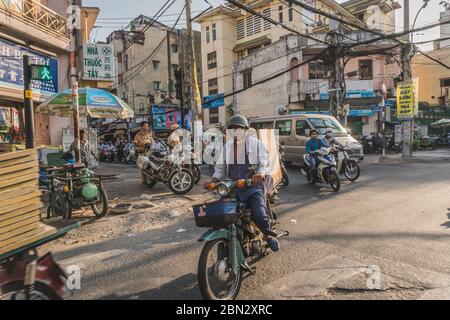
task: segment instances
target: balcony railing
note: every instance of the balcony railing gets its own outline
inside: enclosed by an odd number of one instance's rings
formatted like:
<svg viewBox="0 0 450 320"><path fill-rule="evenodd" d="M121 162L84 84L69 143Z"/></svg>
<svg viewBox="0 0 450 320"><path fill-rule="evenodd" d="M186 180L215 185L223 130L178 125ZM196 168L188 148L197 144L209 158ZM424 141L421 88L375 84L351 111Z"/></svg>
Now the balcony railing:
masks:
<svg viewBox="0 0 450 320"><path fill-rule="evenodd" d="M54 34L55 35L67 38L68 36L66 25L67 19L59 15L50 9L33 0L0 0L0 11L6 11L10 14L16 16L16 17L34 25L39 28L45 28L45 30Z"/></svg>

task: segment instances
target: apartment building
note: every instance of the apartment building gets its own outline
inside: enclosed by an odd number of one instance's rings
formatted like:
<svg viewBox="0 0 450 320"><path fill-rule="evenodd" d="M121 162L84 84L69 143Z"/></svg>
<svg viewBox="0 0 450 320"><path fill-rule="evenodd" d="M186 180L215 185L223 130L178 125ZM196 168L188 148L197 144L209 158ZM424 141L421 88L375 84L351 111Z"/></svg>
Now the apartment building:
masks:
<svg viewBox="0 0 450 320"><path fill-rule="evenodd" d="M204 125L225 125L228 118L233 112L233 97L232 92L250 86L264 75L286 67L297 61L300 62L308 52L299 52L298 47L296 55L289 55L289 46L312 45L307 40L300 37L285 37L292 32L276 26L261 18L229 5L225 5L214 8L197 18L196 22L201 24L202 36L202 51L204 106ZM269 17L301 32L324 37L327 32L336 27L334 21L328 18L308 11L288 1L241 1L246 5L263 15ZM244 93L238 97L234 96L238 111L246 110L249 116L274 114L279 106L291 104L293 97L290 93L290 75L285 75L269 86L262 86L264 90L255 95ZM380 24L367 25L370 15L364 15L361 6L355 6L355 0L340 5L334 0L304 0L303 2L325 12L338 16L361 26L379 29ZM363 1L366 11L374 9L378 15L376 21L385 21L393 15L394 21L390 20L395 25L395 15L381 3L388 2L394 11L398 6L392 1ZM362 62L361 68L369 69L377 78L384 61L373 64ZM323 65L311 66L312 74L316 73L315 80L327 81ZM207 102L213 100L222 94L226 95L221 106ZM311 90L311 88L302 88L296 93L305 98L304 90ZM354 32L354 36L360 38L370 36L360 32ZM371 86L377 89L382 86L377 79ZM342 32L351 32L350 27L342 25ZM254 65L264 64L264 68L254 69ZM308 67L300 71L309 76ZM356 66L351 64L352 69L359 68L358 61ZM309 79L299 74L298 79ZM293 45L288 41L301 41ZM385 10L375 10L376 5ZM352 11L356 12L360 15L355 15ZM273 59L270 64L266 62ZM262 108L263 103L266 107Z"/></svg>
<svg viewBox="0 0 450 320"><path fill-rule="evenodd" d="M145 16L141 15L131 22L131 31L115 31L108 37L107 42L113 44L116 55L118 81L113 87L116 94L123 99L135 110L136 122L148 120L152 112L152 106L165 107L181 107L180 97L177 93L177 72L184 70L183 84L184 104L185 109L190 109L191 65L187 52L188 40L186 29L174 29ZM194 32L195 53L197 61L201 60L201 51L200 32ZM200 84L202 78L201 65L196 66Z"/></svg>
<svg viewBox="0 0 450 320"><path fill-rule="evenodd" d="M350 0L340 4L368 26L371 29L376 29L386 33L391 33L395 32L395 11L401 8L400 4L394 0Z"/></svg>
<svg viewBox="0 0 450 320"><path fill-rule="evenodd" d="M245 11L231 5L223 5L212 9L199 16L195 21L201 25L202 40L202 57L204 105L204 125L224 125L232 112L232 97L227 95L233 92L233 63L253 53L278 40L291 32L283 28L274 25L260 17L250 14ZM327 31L329 27L329 19L305 10L287 0L252 0L254 1L240 1L262 15L270 18L300 32L310 33ZM355 23L364 24L342 6L332 0L302 0L307 4L329 13L337 14ZM210 99L214 100L221 94L225 95L222 105L206 103Z"/></svg>

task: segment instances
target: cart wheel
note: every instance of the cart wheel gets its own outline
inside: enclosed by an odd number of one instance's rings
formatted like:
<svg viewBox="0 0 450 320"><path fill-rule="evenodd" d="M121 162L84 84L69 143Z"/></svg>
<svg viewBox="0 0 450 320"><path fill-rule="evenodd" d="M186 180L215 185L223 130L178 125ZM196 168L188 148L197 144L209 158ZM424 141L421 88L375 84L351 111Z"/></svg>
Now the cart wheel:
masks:
<svg viewBox="0 0 450 320"><path fill-rule="evenodd" d="M99 203L98 203L91 205L91 207L94 213L97 217L97 218L101 218L105 216L108 212L109 211L108 200L106 192L101 183L99 186L100 192L100 196Z"/></svg>

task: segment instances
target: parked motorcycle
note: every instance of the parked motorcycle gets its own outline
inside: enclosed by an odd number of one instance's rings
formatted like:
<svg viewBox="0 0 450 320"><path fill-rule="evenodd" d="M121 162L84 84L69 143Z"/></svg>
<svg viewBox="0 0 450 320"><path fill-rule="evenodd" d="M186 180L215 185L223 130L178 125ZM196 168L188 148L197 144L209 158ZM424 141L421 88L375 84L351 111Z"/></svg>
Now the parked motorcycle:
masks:
<svg viewBox="0 0 450 320"><path fill-rule="evenodd" d="M387 141L386 151L389 152L402 153L403 151L403 143L395 143L395 136L393 135L391 135L386 137Z"/></svg>
<svg viewBox="0 0 450 320"><path fill-rule="evenodd" d="M124 153L124 159L125 163L129 164L133 164L136 163L137 158L136 157L136 150L134 144L130 143L128 143L125 148Z"/></svg>
<svg viewBox="0 0 450 320"><path fill-rule="evenodd" d="M323 148L315 152L318 154L317 159L318 163L316 172L314 175L311 171L311 161L309 153L304 155L304 164L301 170L302 173L306 178L309 184L313 185L317 183L329 184L336 193L340 190L340 180L338 172L336 168L337 163L335 157L331 153L331 148Z"/></svg>
<svg viewBox="0 0 450 320"><path fill-rule="evenodd" d="M256 270L250 266L267 255L269 251L268 246L261 233L252 220L252 214L245 204L238 201L235 195L235 190L251 185L251 180L226 180L216 184L210 184L208 189L218 195L221 199L192 207L197 227L209 227L208 231L201 236L199 240L205 242L198 264L198 284L202 297L209 300L231 300L236 298L239 293L245 270L254 274ZM266 203L272 226L276 221L276 216L272 211L270 202L267 198ZM273 236L279 238L290 235L286 230L283 234L277 235L274 231Z"/></svg>
<svg viewBox="0 0 450 320"><path fill-rule="evenodd" d="M337 162L336 169L339 174L344 174L346 178L350 181L355 181L359 178L360 174L360 168L358 164L355 160L350 159L348 155L349 147L347 146L342 147L336 146L331 149L331 153L335 156Z"/></svg>
<svg viewBox="0 0 450 320"><path fill-rule="evenodd" d="M141 171L141 182L151 188L155 186L157 182L161 182L167 185L171 191L177 194L186 194L193 188L195 181L191 171L185 167L183 162L171 156L167 144L158 138L153 145L148 146L145 155L139 155L137 162L138 166Z"/></svg>

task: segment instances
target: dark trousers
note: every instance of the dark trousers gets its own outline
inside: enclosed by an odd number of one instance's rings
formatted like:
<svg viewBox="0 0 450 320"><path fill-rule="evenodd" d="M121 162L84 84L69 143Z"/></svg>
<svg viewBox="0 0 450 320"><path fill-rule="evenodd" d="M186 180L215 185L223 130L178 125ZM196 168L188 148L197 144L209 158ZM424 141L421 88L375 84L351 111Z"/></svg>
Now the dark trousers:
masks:
<svg viewBox="0 0 450 320"><path fill-rule="evenodd" d="M251 210L252 214L252 218L255 223L264 235L271 235L271 228L270 219L267 213L265 199L263 195L262 191L257 191L259 192L254 193L247 199L246 204L247 202L247 207Z"/></svg>

